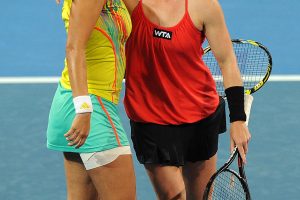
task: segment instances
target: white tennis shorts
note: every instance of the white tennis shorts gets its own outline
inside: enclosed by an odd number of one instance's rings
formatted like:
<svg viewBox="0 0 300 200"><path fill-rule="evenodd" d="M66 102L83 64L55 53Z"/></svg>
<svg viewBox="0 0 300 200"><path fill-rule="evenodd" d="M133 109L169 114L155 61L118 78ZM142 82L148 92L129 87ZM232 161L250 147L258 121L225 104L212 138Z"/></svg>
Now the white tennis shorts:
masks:
<svg viewBox="0 0 300 200"><path fill-rule="evenodd" d="M103 166L112 162L118 158L118 156L123 155L131 154L130 146L120 146L122 147L118 147L100 152L86 153L80 153L80 156L83 162L86 169L86 170L90 170L98 167Z"/></svg>

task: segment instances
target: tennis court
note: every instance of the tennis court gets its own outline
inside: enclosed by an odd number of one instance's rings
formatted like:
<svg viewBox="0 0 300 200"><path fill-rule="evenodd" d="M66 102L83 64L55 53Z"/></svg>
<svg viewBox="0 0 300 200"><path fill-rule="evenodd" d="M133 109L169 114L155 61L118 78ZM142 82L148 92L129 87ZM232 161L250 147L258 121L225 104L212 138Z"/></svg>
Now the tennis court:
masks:
<svg viewBox="0 0 300 200"><path fill-rule="evenodd" d="M1 101L0 109L1 133L1 141L0 150L2 157L0 164L0 199L6 200L25 199L35 200L65 199L65 185L62 158L60 153L47 150L45 146L46 139L45 135L48 113L56 84L21 84L7 85L0 85ZM299 154L300 150L299 141L299 132L300 128L299 115L300 82L269 82L262 90L256 94L252 110L250 122L250 129L252 133L252 137L246 170L253 199L298 199L300 192L300 187L298 183L300 176L299 168L300 164ZM153 200L155 197L143 168L135 161L137 183L138 199ZM219 163L223 163L228 156L228 133L222 135L220 140ZM119 107L126 130L129 134L129 127L128 120L124 112L122 103ZM280 95L275 91L280 91L284 96Z"/></svg>
<svg viewBox="0 0 300 200"><path fill-rule="evenodd" d="M64 200L66 195L64 172L61 153L46 150L46 132L49 109L57 84L53 83L38 83L30 84L16 83L18 79L8 79L15 83L0 84L0 151L1 155L0 170L0 200ZM253 199L261 199L280 200L284 199L295 200L300 198L300 187L298 183L300 179L300 147L299 143L300 117L300 81L270 81L259 92L255 93L249 125L252 135L246 171ZM59 76L63 62L65 33L60 18L60 7L56 7L54 0L37 2L32 0L24 1L2 2L0 18L0 51L1 55L0 64L0 81L9 82L2 77L45 76ZM300 74L298 60L300 53L296 41L300 34L300 27L295 25L299 17L300 1L292 0L286 1L280 0L271 2L266 0L233 0L229 2L221 0L230 30L233 38L254 39L263 43L269 47L274 59L274 69L273 74L286 78L286 74ZM134 156L137 181L138 200L151 200L155 199L149 180L142 166L139 165ZM221 134L219 147L218 160L220 166L229 156L229 133ZM121 102L119 107L122 120L128 135L130 132L128 120ZM286 13L284 17L279 18L282 13ZM35 17L41 18L39 22ZM284 29L291 26L290 30ZM41 27L44 27L41 35Z"/></svg>

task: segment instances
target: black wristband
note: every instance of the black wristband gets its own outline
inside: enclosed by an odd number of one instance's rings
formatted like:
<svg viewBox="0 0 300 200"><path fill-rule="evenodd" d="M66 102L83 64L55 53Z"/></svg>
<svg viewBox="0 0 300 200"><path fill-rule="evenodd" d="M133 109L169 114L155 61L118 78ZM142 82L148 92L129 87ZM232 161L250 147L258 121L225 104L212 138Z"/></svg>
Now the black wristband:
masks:
<svg viewBox="0 0 300 200"><path fill-rule="evenodd" d="M244 109L244 87L242 86L235 86L225 89L225 92L227 100L230 113L229 115L230 119L230 122L239 121L246 121L246 115Z"/></svg>

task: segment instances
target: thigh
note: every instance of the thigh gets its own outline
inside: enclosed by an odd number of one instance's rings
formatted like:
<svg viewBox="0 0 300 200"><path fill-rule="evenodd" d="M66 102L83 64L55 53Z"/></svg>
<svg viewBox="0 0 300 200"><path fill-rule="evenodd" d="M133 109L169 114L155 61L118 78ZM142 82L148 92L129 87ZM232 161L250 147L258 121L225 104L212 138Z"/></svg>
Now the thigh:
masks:
<svg viewBox="0 0 300 200"><path fill-rule="evenodd" d="M211 176L215 173L216 169L216 167L217 155L213 155L209 160L194 162L195 163L189 162L183 167L183 175L186 189L187 193L187 199L190 200L197 200L202 199L205 188Z"/></svg>
<svg viewBox="0 0 300 200"><path fill-rule="evenodd" d="M66 179L67 191L67 199L70 200L97 200L98 198L97 192L92 182L92 181L88 175L82 162L78 153L64 153L64 162Z"/></svg>
<svg viewBox="0 0 300 200"><path fill-rule="evenodd" d="M146 164L145 166L146 170L154 188L159 200L168 200L172 199L175 200L179 199L181 200L185 199L185 189L184 182L182 176L181 167L171 166L165 166L154 164Z"/></svg>
<svg viewBox="0 0 300 200"><path fill-rule="evenodd" d="M134 171L132 157L131 155L120 155L117 159L110 163L103 166L92 169L87 171L93 182L98 192L100 199L109 200L120 200L118 199L127 200L132 200L136 199L136 188Z"/></svg>

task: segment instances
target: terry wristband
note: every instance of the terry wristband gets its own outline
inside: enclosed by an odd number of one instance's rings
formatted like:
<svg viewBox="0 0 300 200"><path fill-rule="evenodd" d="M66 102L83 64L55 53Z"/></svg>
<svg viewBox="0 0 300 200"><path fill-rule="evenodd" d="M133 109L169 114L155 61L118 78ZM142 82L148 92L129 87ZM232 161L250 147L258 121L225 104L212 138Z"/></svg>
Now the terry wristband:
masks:
<svg viewBox="0 0 300 200"><path fill-rule="evenodd" d="M91 100L90 96L78 96L74 98L73 99L73 103L75 108L75 112L78 114L81 113L86 113L90 112L89 113L93 112L93 109Z"/></svg>
<svg viewBox="0 0 300 200"><path fill-rule="evenodd" d="M229 115L230 119L230 122L239 121L246 121L246 115L244 109L244 87L242 86L235 86L225 89L225 92L227 100L230 113Z"/></svg>

